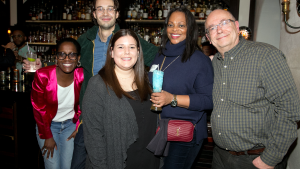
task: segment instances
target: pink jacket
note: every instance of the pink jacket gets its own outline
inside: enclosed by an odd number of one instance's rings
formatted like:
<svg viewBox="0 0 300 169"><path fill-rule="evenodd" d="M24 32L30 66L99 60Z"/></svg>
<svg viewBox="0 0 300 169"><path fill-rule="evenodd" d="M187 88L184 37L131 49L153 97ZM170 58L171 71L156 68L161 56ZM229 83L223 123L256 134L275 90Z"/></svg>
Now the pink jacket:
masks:
<svg viewBox="0 0 300 169"><path fill-rule="evenodd" d="M32 83L31 101L33 108L34 117L36 121L39 131L39 135L41 139L47 139L53 137L50 128L52 120L55 116L58 108L57 89L56 64L52 66L48 66L40 69L36 71L34 79ZM84 79L83 68L76 68L74 71L74 92L75 98L74 107L75 115L74 113L73 123L76 123L76 130L79 125L79 117L81 113L79 102L79 96L82 83Z"/></svg>

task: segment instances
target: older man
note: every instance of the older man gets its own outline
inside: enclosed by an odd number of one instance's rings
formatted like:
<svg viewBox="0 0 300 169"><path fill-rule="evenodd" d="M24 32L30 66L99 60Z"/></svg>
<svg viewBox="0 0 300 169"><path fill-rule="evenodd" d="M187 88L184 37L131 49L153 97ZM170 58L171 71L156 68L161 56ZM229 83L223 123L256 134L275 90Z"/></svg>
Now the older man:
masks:
<svg viewBox="0 0 300 169"><path fill-rule="evenodd" d="M216 146L213 153L213 169L263 169L284 168L284 164L281 162L290 146L297 137L297 122L300 118L299 111L299 99L297 90L292 75L286 62L284 54L276 48L268 44L249 41L239 37L239 22L235 20L231 13L223 10L214 10L208 17L205 24L207 38L216 47L219 52L214 57L212 61L215 75L214 79L213 98L214 108L211 119L212 125L212 133Z"/></svg>

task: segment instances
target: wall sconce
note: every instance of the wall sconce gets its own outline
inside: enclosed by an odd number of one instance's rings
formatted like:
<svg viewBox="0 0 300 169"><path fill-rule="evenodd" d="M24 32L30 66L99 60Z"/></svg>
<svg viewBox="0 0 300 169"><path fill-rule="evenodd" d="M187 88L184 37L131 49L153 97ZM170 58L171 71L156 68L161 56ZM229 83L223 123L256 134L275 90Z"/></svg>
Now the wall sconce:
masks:
<svg viewBox="0 0 300 169"><path fill-rule="evenodd" d="M289 24L288 23L286 19L286 16L289 11L290 11L289 8L290 0L282 0L282 11L284 14L284 18L286 25L290 27L295 29L299 29L300 27L296 27L292 26ZM297 0L297 13L300 14L299 12L300 6L299 7L300 0Z"/></svg>

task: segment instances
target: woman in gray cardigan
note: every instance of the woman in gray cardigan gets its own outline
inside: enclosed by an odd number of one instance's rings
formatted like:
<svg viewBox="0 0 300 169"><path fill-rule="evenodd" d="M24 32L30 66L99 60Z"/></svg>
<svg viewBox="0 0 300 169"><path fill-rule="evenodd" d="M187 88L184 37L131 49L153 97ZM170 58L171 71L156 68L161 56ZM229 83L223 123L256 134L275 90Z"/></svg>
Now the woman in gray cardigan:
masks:
<svg viewBox="0 0 300 169"><path fill-rule="evenodd" d="M150 111L151 104L150 100L151 89L149 85L147 75L144 69L143 55L140 43L136 34L132 31L123 29L115 33L110 41L105 66L99 72L99 73L90 79L84 96L82 108L84 121L83 126L84 139L87 151L87 155L86 168L113 169L135 169L139 168L148 169L158 169L160 160L145 148L155 135L157 115Z"/></svg>

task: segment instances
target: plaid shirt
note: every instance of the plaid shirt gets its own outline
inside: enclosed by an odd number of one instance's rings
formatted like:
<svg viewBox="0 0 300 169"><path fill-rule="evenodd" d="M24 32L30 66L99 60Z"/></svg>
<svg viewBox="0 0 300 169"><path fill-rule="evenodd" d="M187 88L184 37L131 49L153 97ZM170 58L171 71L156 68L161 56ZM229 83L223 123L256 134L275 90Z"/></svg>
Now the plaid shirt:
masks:
<svg viewBox="0 0 300 169"><path fill-rule="evenodd" d="M215 143L220 147L229 150L238 152L253 149L257 147L266 147L261 157L262 161L268 165L273 166L280 162L293 142L297 137L297 126L296 122L300 119L299 108L300 103L297 90L292 75L282 52L269 44L247 41L240 37L240 42L233 48L224 54L224 60L218 52L212 61L214 69L214 78L213 97L214 109L211 117L212 127L212 132Z"/></svg>

